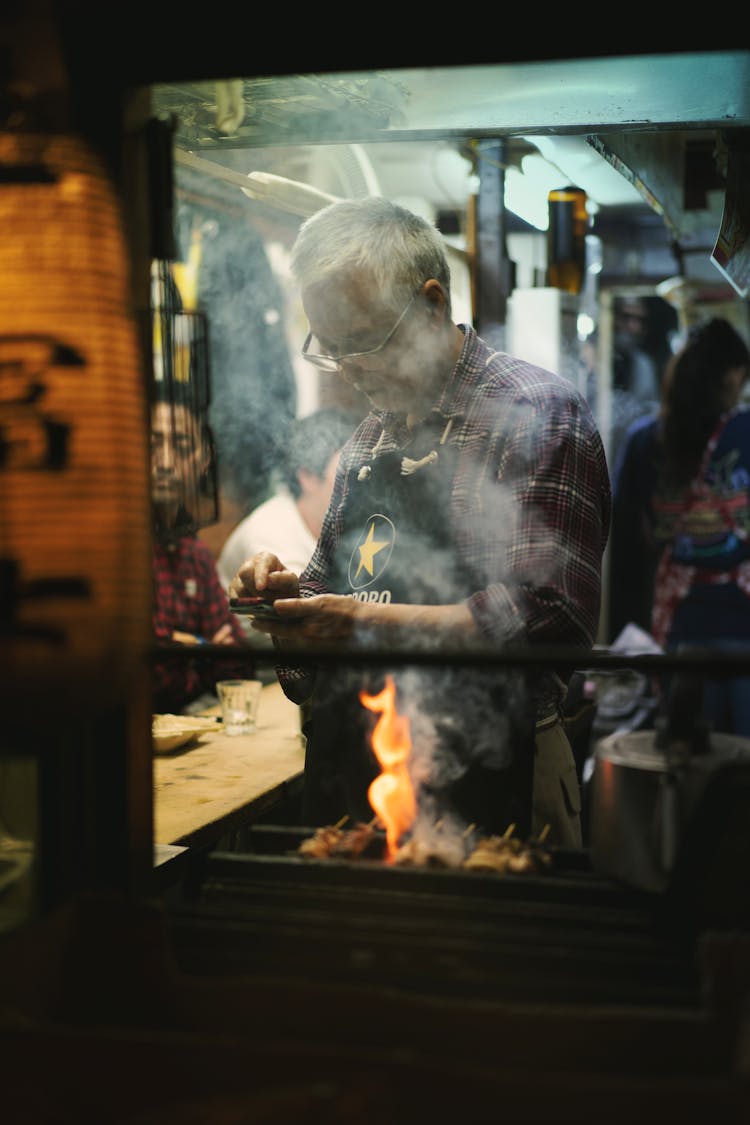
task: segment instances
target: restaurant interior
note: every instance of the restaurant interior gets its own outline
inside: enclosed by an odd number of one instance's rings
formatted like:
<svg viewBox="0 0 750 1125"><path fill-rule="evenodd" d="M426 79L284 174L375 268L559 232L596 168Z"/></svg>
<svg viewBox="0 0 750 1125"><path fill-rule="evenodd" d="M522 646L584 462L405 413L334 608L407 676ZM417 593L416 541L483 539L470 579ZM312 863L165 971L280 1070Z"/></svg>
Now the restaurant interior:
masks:
<svg viewBox="0 0 750 1125"><path fill-rule="evenodd" d="M600 633L585 669L578 653L554 653L582 684L579 721L585 848L527 846L518 870L387 863L376 850L315 854L299 812L305 749L298 710L277 684L273 651L253 652L263 685L257 731L239 739L197 724L179 744L160 747L153 728L148 407L153 380L180 363L180 332L187 332L215 442L214 493L197 531L213 550L269 486L279 414L333 406L367 412L354 392L297 358L307 326L288 272L288 251L301 222L330 199L384 194L429 217L445 237L457 315L498 347L566 375L590 400L612 467L626 409L615 391L615 317L632 300L646 310L652 359L660 365L703 315L725 316L749 342L750 50L695 44L690 50L482 47L460 61L448 42L360 41L351 49L302 34L269 47L271 17L247 12L160 21L147 6L34 1L0 16L4 70L0 143L0 322L0 589L2 596L0 796L0 1055L4 1064L0 1118L12 1125L227 1125L492 1120L661 1120L741 1122L750 1112L750 744L727 733L705 733L695 707L708 660L625 642L605 555ZM366 654L369 661L531 668L549 653L408 651ZM685 687L657 729L649 687L660 673L675 674ZM744 659L728 652L711 658L713 673L742 669ZM156 280L178 279L179 304L170 306ZM196 280L212 266L217 285L203 296ZM240 349L243 381L234 381L232 347ZM586 208L576 227L570 193Z"/></svg>

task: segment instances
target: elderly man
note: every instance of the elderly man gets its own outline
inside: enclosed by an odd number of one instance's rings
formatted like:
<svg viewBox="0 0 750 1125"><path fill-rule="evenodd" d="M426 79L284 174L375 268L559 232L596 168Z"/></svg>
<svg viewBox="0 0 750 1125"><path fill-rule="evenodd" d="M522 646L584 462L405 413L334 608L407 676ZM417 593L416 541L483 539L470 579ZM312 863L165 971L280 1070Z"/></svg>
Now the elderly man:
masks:
<svg viewBox="0 0 750 1125"><path fill-rule="evenodd" d="M610 486L602 444L586 402L566 379L489 348L470 326L452 322L449 268L440 235L427 221L380 197L331 204L307 220L299 231L290 259L311 329L301 352L310 362L352 383L367 396L373 408L342 451L334 491L315 554L300 579L277 556L263 552L244 562L229 587L233 596L261 595L274 604L275 620L259 619L255 627L273 635L286 663L278 672L287 696L310 705L303 812L308 823L328 823L342 814L367 819L367 788L379 769L370 745L371 719L359 696L383 686L383 669L304 664L304 643L333 641L362 646L433 645L440 650L533 645L577 646L584 660L598 628L602 556L610 524ZM580 844L580 800L574 758L560 721L565 685L552 670L516 672L465 667L399 669L398 706L413 717L411 768L422 815L444 816L494 833L512 822L521 830L550 829L549 841Z"/></svg>

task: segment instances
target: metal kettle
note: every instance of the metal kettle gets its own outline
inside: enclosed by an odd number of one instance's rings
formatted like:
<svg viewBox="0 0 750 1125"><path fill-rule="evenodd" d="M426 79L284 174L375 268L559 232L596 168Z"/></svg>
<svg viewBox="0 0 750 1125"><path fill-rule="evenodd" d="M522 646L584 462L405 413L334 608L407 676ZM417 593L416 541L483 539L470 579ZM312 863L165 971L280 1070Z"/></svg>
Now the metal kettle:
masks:
<svg viewBox="0 0 750 1125"><path fill-rule="evenodd" d="M693 677L679 677L670 696L668 713L656 721L654 730L614 732L595 746L590 809L590 856L593 869L639 889L661 893L667 886L679 855L683 838L710 780L719 772L739 762L750 763L750 740L733 734L711 733L701 718L702 687Z"/></svg>

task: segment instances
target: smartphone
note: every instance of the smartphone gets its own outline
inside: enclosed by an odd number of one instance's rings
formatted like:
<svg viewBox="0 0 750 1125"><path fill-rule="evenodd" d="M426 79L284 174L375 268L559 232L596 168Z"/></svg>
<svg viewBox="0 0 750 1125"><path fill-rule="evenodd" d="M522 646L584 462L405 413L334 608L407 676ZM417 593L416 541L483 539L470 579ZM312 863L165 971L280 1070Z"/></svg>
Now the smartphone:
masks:
<svg viewBox="0 0 750 1125"><path fill-rule="evenodd" d="M271 604L261 597L241 597L237 598L230 598L229 605L232 612L242 615L249 615L257 617L277 617Z"/></svg>
<svg viewBox="0 0 750 1125"><path fill-rule="evenodd" d="M269 619L285 624L303 620L302 618L282 617L274 610L273 605L261 597L242 597L240 598L230 598L229 605L232 612L239 615L247 615L261 619Z"/></svg>

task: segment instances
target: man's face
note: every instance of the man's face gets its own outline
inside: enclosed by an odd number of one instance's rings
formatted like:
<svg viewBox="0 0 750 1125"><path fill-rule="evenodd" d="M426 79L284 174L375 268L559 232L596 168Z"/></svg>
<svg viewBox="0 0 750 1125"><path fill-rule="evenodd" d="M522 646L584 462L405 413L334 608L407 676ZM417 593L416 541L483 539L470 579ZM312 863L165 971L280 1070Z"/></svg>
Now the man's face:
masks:
<svg viewBox="0 0 750 1125"><path fill-rule="evenodd" d="M339 356L381 348L375 354L342 360L339 369L340 376L365 394L374 407L394 411L408 411L423 393L426 373L432 361L427 338L422 330L424 308L416 297L384 347L379 348L394 327L399 314L384 308L373 288L366 286L362 277L358 275L341 282L309 288L302 293L303 303L313 336L310 351Z"/></svg>
<svg viewBox="0 0 750 1125"><path fill-rule="evenodd" d="M197 494L199 477L204 460L199 426L192 412L184 406L158 402L152 409L151 448L151 473L152 499L155 504L168 507L184 506L191 510Z"/></svg>
<svg viewBox="0 0 750 1125"><path fill-rule="evenodd" d="M626 350L639 346L645 338L648 316L646 307L640 299L629 299L623 301L615 314L615 335L617 345Z"/></svg>

